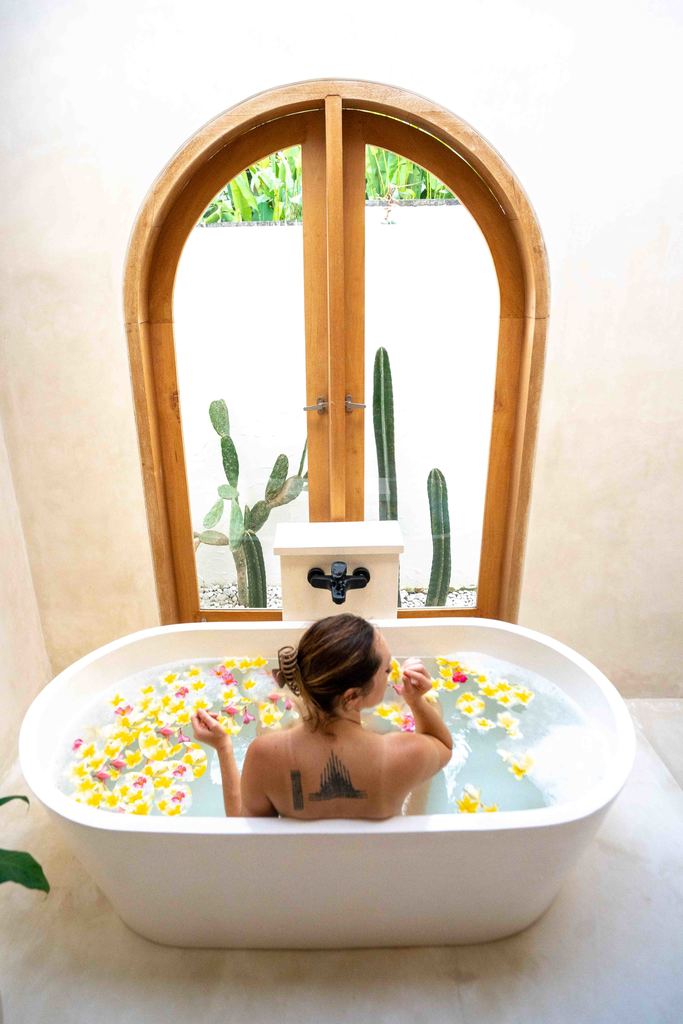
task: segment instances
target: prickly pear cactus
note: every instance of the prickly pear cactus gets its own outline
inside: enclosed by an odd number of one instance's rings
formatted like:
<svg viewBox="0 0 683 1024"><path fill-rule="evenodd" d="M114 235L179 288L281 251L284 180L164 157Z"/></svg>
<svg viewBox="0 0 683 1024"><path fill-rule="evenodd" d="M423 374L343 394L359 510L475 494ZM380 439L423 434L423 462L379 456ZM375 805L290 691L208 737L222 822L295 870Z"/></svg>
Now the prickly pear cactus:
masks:
<svg viewBox="0 0 683 1024"><path fill-rule="evenodd" d="M213 427L220 438L222 461L227 483L217 486L218 499L203 518L203 531L194 533L195 551L202 543L217 546L229 546L235 561L239 603L247 607L267 607L267 584L262 547L256 535L268 519L271 510L295 500L307 486L307 474L303 473L307 447L305 443L297 474L288 477L289 461L285 454L278 455L266 485L264 497L252 506L240 507L238 486L239 476L239 460L235 445L230 434L230 423L227 405L223 399L210 402L209 415ZM225 502L230 502L228 534L215 529L226 512Z"/></svg>

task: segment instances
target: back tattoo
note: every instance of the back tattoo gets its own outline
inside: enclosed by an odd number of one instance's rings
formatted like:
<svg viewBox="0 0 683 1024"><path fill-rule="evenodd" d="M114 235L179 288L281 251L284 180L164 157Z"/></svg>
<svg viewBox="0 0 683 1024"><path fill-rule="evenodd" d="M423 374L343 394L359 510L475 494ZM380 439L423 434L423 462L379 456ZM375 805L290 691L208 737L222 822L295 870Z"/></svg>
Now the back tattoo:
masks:
<svg viewBox="0 0 683 1024"><path fill-rule="evenodd" d="M339 798L358 799L367 799L367 792L355 788L352 783L349 772L334 752L332 752L321 774L319 791L307 794L310 801L325 801ZM304 806L304 801L300 771L290 771L293 805L295 810L302 810Z"/></svg>

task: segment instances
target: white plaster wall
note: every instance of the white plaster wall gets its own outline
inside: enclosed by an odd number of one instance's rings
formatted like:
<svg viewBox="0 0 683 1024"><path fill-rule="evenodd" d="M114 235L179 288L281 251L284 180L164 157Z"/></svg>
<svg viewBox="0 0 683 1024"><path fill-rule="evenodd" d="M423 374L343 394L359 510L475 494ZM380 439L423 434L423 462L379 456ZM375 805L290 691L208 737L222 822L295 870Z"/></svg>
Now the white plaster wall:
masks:
<svg viewBox="0 0 683 1024"><path fill-rule="evenodd" d="M521 620L567 641L596 661L627 694L680 695L681 546L680 426L683 235L682 141L678 128L683 10L677 0L632 0L549 5L542 0L504 0L456 6L419 18L413 4L398 2L381 16L352 0L339 18L334 9L303 3L292 16L270 0L247 12L209 0L190 5L180 0L66 0L7 0L0 9L0 64L5 96L0 144L4 184L0 224L5 267L0 292L0 335L5 378L1 404L17 497L47 645L55 668L111 638L157 620L121 313L122 270L130 227L148 186L176 149L200 126L230 105L271 86L318 77L358 77L405 87L451 108L491 141L514 170L535 206L548 245L553 287L551 328Z"/></svg>
<svg viewBox="0 0 683 1024"><path fill-rule="evenodd" d="M2 654L0 665L0 780L16 758L18 726L31 701L51 677L50 664L45 645L23 532L18 510L4 434L0 423L0 547L2 566L0 570L0 650Z"/></svg>

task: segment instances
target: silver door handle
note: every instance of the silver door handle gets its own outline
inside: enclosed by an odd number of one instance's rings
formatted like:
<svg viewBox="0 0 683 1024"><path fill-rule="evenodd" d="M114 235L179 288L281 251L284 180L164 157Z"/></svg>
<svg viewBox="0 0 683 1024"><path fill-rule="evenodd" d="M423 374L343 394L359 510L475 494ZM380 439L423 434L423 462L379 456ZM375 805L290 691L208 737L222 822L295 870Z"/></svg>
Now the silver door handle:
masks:
<svg viewBox="0 0 683 1024"><path fill-rule="evenodd" d="M365 409L366 405L363 403L357 403L352 401L352 397L350 394L345 396L345 412L350 413L355 409Z"/></svg>
<svg viewBox="0 0 683 1024"><path fill-rule="evenodd" d="M328 406L327 400L322 397L318 397L317 402L313 405L303 407L304 411L316 411L320 414L322 414L327 410Z"/></svg>

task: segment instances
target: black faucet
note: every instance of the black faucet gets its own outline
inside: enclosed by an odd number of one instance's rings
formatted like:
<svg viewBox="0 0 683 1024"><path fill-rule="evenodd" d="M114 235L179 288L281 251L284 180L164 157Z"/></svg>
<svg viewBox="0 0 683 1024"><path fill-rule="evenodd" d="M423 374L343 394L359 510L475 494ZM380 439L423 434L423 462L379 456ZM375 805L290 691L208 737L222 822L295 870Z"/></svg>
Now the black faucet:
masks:
<svg viewBox="0 0 683 1024"><path fill-rule="evenodd" d="M347 563L340 561L336 561L331 564L331 572L327 576L321 568L313 568L309 570L307 577L308 581L315 589L330 589L333 602L338 605L345 603L346 591L366 587L370 579L370 572L365 568L356 568L351 576L347 575Z"/></svg>

